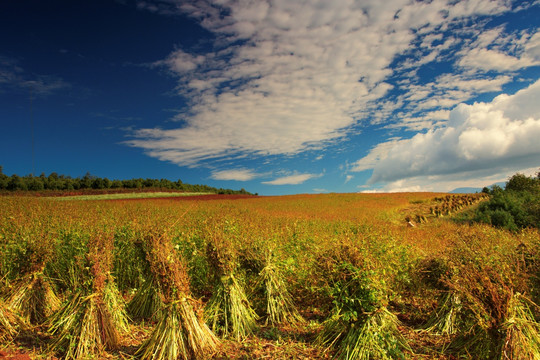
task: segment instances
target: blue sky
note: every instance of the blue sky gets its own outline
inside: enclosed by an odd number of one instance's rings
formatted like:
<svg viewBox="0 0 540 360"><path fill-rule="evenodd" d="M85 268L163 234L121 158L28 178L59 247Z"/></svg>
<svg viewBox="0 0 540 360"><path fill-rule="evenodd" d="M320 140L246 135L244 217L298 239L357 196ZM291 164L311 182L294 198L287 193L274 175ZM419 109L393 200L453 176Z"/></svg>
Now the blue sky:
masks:
<svg viewBox="0 0 540 360"><path fill-rule="evenodd" d="M498 0L452 1L368 0L270 1L258 0L56 1L7 0L0 2L0 163L7 175L57 172L77 177L88 173L112 179L140 178L164 178L233 189L243 188L264 195L330 192L445 191L464 186L480 187L504 180L517 171L532 174L540 168L540 2Z"/></svg>

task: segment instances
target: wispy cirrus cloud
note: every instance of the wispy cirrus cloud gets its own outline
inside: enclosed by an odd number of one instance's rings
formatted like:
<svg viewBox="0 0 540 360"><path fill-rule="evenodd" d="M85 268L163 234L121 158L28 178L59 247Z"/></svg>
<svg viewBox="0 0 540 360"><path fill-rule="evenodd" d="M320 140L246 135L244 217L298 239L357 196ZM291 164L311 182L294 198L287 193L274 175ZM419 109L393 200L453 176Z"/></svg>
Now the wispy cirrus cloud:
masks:
<svg viewBox="0 0 540 360"><path fill-rule="evenodd" d="M443 59L455 61L458 47L471 43L456 36L449 37L444 33L451 29L466 28L473 17L497 15L512 10L509 2L501 0L411 2L407 0L380 1L376 0L357 2L347 0L302 2L284 0L264 1L200 1L189 2L171 0L139 2L139 7L152 11L170 14L175 12L195 18L216 37L213 52L205 52L177 49L166 58L153 64L165 68L178 78L178 93L188 100L189 108L177 118L183 124L175 129L138 129L126 144L144 149L148 155L181 165L195 166L223 159L235 159L247 156L293 155L347 139L352 129L367 118L373 123L397 124L396 117L411 120L401 125L417 131L432 127L435 122L426 118L426 114L447 110L479 93L499 88L509 77L491 79L462 75L455 90L441 87L444 81L415 85L414 76L421 66ZM524 51L535 55L535 45L524 45ZM390 92L399 90L399 94L382 101ZM405 56L402 62L393 64L398 55ZM534 35L523 41L533 43ZM482 30L478 24L477 33Z"/></svg>
<svg viewBox="0 0 540 360"><path fill-rule="evenodd" d="M58 77L50 75L34 75L27 72L21 67L18 61L12 58L6 57L0 55L0 92L5 91L30 91L37 96L44 96L49 95L57 91L70 87L71 85L62 79Z"/></svg>

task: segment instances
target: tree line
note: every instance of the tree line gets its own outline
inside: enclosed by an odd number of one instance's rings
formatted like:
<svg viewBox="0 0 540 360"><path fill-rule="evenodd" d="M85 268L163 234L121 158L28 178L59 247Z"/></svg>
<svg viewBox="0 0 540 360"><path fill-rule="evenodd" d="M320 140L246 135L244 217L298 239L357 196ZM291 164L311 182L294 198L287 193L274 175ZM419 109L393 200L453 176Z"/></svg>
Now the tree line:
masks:
<svg viewBox="0 0 540 360"><path fill-rule="evenodd" d="M252 195L244 189L236 190L217 188L206 185L195 185L184 183L179 179L176 181L165 179L138 178L125 180L112 180L95 176L88 173L82 177L75 178L53 172L47 176L43 173L38 176L29 175L21 176L14 174L10 176L3 173L3 167L0 165L0 190L15 191L42 191L47 190L64 191L73 191L91 189L97 190L108 189L132 189L136 190L145 189L161 189L174 190L186 192L201 192L221 194L241 194Z"/></svg>

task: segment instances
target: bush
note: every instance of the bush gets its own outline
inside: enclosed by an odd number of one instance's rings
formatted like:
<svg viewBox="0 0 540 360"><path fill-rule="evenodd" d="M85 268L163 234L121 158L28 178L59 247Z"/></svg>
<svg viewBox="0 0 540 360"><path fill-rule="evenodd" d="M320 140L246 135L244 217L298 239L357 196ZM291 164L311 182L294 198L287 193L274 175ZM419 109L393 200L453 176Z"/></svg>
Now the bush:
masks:
<svg viewBox="0 0 540 360"><path fill-rule="evenodd" d="M509 179L504 190L499 187L493 187L490 193L492 197L489 202L483 204L479 207L476 218L476 221L487 223L498 227L505 228L512 231L516 231L523 228L532 227L540 228L540 178L532 178L518 173Z"/></svg>

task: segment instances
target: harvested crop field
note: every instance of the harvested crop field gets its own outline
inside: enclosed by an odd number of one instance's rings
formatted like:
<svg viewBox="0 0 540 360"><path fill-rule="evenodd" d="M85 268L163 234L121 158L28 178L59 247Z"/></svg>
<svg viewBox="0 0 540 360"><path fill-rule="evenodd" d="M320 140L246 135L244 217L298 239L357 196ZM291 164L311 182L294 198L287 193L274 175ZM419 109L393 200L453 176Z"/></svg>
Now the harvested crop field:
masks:
<svg viewBox="0 0 540 360"><path fill-rule="evenodd" d="M91 201L14 197L0 197L0 350L5 358L16 356L43 358L241 359L456 359L535 358L539 348L539 281L540 239L538 231L529 229L515 233L469 222L466 215L486 198L482 194L454 195L428 193L402 193L398 194L338 194L271 197L212 195L167 198Z"/></svg>

